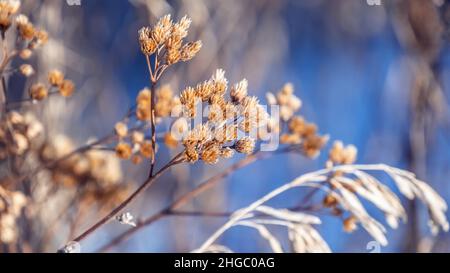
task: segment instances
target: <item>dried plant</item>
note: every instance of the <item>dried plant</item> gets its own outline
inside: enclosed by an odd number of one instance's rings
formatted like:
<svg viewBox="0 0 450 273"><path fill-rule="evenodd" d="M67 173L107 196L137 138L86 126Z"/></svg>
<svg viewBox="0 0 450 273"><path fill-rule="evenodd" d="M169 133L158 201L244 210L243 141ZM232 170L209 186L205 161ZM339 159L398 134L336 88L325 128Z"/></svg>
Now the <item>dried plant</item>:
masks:
<svg viewBox="0 0 450 273"><path fill-rule="evenodd" d="M0 243L6 251L34 251L50 240L60 217L68 222L68 242L60 251L71 252L77 250L76 245L111 221L130 226L129 230L113 239L98 251L105 251L116 245L138 230L166 216L183 214L180 208L236 170L273 155L289 153L315 159L326 146L329 136L320 134L316 124L309 122L297 112L302 108L302 101L295 95L293 85L288 83L275 93L267 93L266 99L271 110L261 104L258 98L248 94L249 82L244 78L229 88L224 69L217 69L210 78L191 87L187 86L179 94L169 85L163 83L163 77L170 68L195 58L202 48L202 41L186 42L191 21L186 15L176 22L168 15L162 17L155 25L141 28L137 36L141 52L146 61L149 85L138 93L135 103L115 125L110 134L77 147L75 140L65 135L50 135L39 119L35 108L56 96L67 98L75 93L75 84L59 69L48 71L46 82L33 80L41 72L28 61L49 38L46 32L35 27L25 15L19 14L20 1L0 0L0 26L2 34L3 54L0 72L2 79L0 134L0 158L6 173L0 182ZM243 209L233 213L229 221L208 239L197 251L204 252L231 252L229 248L216 244L217 239L231 227L238 225L254 228L266 239L275 252L283 251L282 245L268 227L272 225L286 226L293 251L298 252L329 252L330 248L315 228L322 220L312 213L328 209L332 215L343 219L344 230L351 232L360 224L373 237L383 245L388 244L385 235L386 229L366 211L360 199L366 199L385 213L387 223L395 228L400 220L406 220L406 214L398 197L386 186L368 172L381 171L392 177L402 194L410 199L417 198L424 202L430 212L430 224L433 232L449 229L444 213L447 208L444 200L425 183L415 178L414 174L384 165L353 165L357 156L356 147L335 142L330 151L326 169L306 174L277 189ZM129 205L160 178L162 174L179 164L197 164L201 161L210 165L218 163L220 159L232 158L236 152L247 156L177 199L163 210L146 219L137 219L127 210ZM312 196L325 192L324 201L307 214L310 208L276 209L265 204L270 200L296 187L313 187ZM146 163L149 159L148 174L137 189L131 189L131 184L124 180L120 160L138 165ZM10 101L7 81L14 72L28 78L27 97L19 101ZM20 231L18 221L32 222L40 215L56 207L59 212L42 218L39 224L29 225ZM159 144L176 151L174 156L165 163ZM279 139L279 145L265 149L264 143ZM96 221L79 233L80 228L92 219ZM166 124L170 124L170 131L163 131Z"/></svg>
<svg viewBox="0 0 450 273"><path fill-rule="evenodd" d="M320 218L311 214L285 209L277 209L264 205L289 190L299 187L310 187L322 190L325 194L322 204L314 209L316 213L319 210L330 210L331 214L342 219L343 229L347 232L352 232L360 225L377 241L385 247L388 242L385 236L386 228L371 216L364 207L361 199L365 199L374 205L385 214L385 220L391 228L397 228L399 220L405 221L407 217L399 198L387 187L368 172L383 172L389 175L395 182L400 192L410 200L417 198L425 204L430 214L429 226L435 235L441 229L448 232L449 225L445 216L447 204L439 195L424 182L417 179L412 173L385 165L340 165L305 174L278 188L246 207L233 213L229 221L220 228L196 251L201 252L210 252L217 247L215 243L220 236L229 229L235 226L245 226L257 229L260 235L267 240L274 252L282 252L281 243L272 235L267 227L275 225L287 227L292 250L296 252L329 252L330 248L314 227L322 222ZM330 161L335 155L334 150L330 155ZM334 147L342 147L339 143ZM298 208L302 210L309 210L306 208Z"/></svg>

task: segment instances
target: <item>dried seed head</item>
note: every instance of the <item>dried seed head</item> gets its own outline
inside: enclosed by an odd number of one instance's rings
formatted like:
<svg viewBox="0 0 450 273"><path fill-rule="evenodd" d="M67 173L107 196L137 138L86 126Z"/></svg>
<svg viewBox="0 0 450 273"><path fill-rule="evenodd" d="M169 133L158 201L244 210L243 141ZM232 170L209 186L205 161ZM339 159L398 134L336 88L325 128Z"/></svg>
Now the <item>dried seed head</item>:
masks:
<svg viewBox="0 0 450 273"><path fill-rule="evenodd" d="M166 117L170 115L172 109L174 104L173 101L173 92L169 85L164 85L156 91L156 96L157 98L155 108L155 113L156 117Z"/></svg>
<svg viewBox="0 0 450 273"><path fill-rule="evenodd" d="M23 22L22 24L18 24L19 35L20 35L22 39L27 40L32 40L35 36L36 34L36 30L34 26L31 22ZM23 19L22 17L21 19Z"/></svg>
<svg viewBox="0 0 450 273"><path fill-rule="evenodd" d="M156 42L152 37L152 30L148 27L144 27L139 30L139 40L141 48L142 53L145 55L149 55L153 54L156 50L158 46Z"/></svg>
<svg viewBox="0 0 450 273"><path fill-rule="evenodd" d="M199 144L201 145L206 143L212 139L212 134L211 130L207 124L199 124L192 130L187 133L186 136L183 140L183 144L186 148L189 147Z"/></svg>
<svg viewBox="0 0 450 273"><path fill-rule="evenodd" d="M196 93L196 92L193 88L189 87L182 91L182 92L180 96L180 101L184 108L188 117L193 118L196 116L196 104L198 99Z"/></svg>
<svg viewBox="0 0 450 273"><path fill-rule="evenodd" d="M48 90L43 84L39 83L32 85L29 90L30 97L34 100L38 100L39 101L45 99L48 95Z"/></svg>
<svg viewBox="0 0 450 273"><path fill-rule="evenodd" d="M282 134L280 138L280 143L283 144L299 144L301 141L301 139L299 135L295 134Z"/></svg>
<svg viewBox="0 0 450 273"><path fill-rule="evenodd" d="M255 141L252 139L248 137L244 137L236 142L235 147L235 148L237 152L249 155L249 154L253 153L255 146Z"/></svg>
<svg viewBox="0 0 450 273"><path fill-rule="evenodd" d="M9 111L7 118L8 122L9 122L13 125L17 125L23 123L24 123L24 119L23 115L18 112L14 111L10 112Z"/></svg>
<svg viewBox="0 0 450 273"><path fill-rule="evenodd" d="M328 194L323 200L323 205L328 208L330 208L335 207L338 203L338 201L336 197L332 194Z"/></svg>
<svg viewBox="0 0 450 273"><path fill-rule="evenodd" d="M137 104L140 105L150 106L151 104L151 91L147 88L145 88L141 90L138 95L136 101Z"/></svg>
<svg viewBox="0 0 450 273"><path fill-rule="evenodd" d="M25 24L29 23L29 19L26 15L22 14L19 14L15 19L15 23L19 26L25 25Z"/></svg>
<svg viewBox="0 0 450 273"><path fill-rule="evenodd" d="M201 156L202 159L205 163L210 164L215 164L218 162L221 152L218 145L213 143L203 149Z"/></svg>
<svg viewBox="0 0 450 273"><path fill-rule="evenodd" d="M117 124L116 122L114 129L115 127L115 132L118 137L119 135L119 138L123 138L127 136L128 132L128 128L126 124L122 122L118 122Z"/></svg>
<svg viewBox="0 0 450 273"><path fill-rule="evenodd" d="M215 94L221 95L225 94L226 91L228 86L228 81L225 77L225 71L221 69L217 69L213 75L211 79L212 83L213 81L215 92Z"/></svg>
<svg viewBox="0 0 450 273"><path fill-rule="evenodd" d="M198 152L197 152L195 148L191 148L189 147L187 148L186 149L184 153L185 157L185 158L188 162L193 163L197 162L199 158Z"/></svg>
<svg viewBox="0 0 450 273"><path fill-rule="evenodd" d="M303 152L306 156L310 158L314 158L318 156L321 150L328 140L328 136L323 136L311 135L304 139L303 143L302 144Z"/></svg>
<svg viewBox="0 0 450 273"><path fill-rule="evenodd" d="M59 70L53 70L48 73L48 81L51 85L56 86L58 86L62 84L64 80L64 74Z"/></svg>
<svg viewBox="0 0 450 273"><path fill-rule="evenodd" d="M248 93L248 81L245 79L243 79L243 80L236 84L231 88L230 95L233 102L238 103L239 103L244 100Z"/></svg>
<svg viewBox="0 0 450 273"><path fill-rule="evenodd" d="M214 91L214 84L210 81L205 81L205 82L198 84L195 88L195 92L197 97L201 98L202 101L205 102L209 100Z"/></svg>
<svg viewBox="0 0 450 273"><path fill-rule="evenodd" d="M351 164L355 162L357 155L357 150L355 146L351 145L344 147L343 143L340 141L335 141L329 153L329 159L332 163L337 164Z"/></svg>
<svg viewBox="0 0 450 273"><path fill-rule="evenodd" d="M237 137L237 132L238 130L236 125L232 124L228 124L226 125L214 128L213 135L214 140L219 143L224 144L228 142L234 141Z"/></svg>
<svg viewBox="0 0 450 273"><path fill-rule="evenodd" d="M38 46L46 44L48 41L48 33L46 31L42 30L38 30L35 34L35 43L34 47L38 47Z"/></svg>
<svg viewBox="0 0 450 273"><path fill-rule="evenodd" d="M357 155L357 148L353 145L348 145L345 150L345 152L343 164L352 164L356 161Z"/></svg>
<svg viewBox="0 0 450 273"><path fill-rule="evenodd" d="M141 155L147 158L152 158L153 154L154 154L153 150L152 143L151 141L144 141L141 146L140 149L140 151Z"/></svg>
<svg viewBox="0 0 450 273"><path fill-rule="evenodd" d="M305 125L305 121L303 117L297 116L293 116L295 117L292 117L288 125L289 130L290 132L295 134L302 135Z"/></svg>
<svg viewBox="0 0 450 273"><path fill-rule="evenodd" d="M188 33L188 30L192 21L191 20L191 19L186 15L182 17L182 18L179 22L173 25L172 30L172 36L175 36L179 38L177 39L182 39L186 37Z"/></svg>
<svg viewBox="0 0 450 273"><path fill-rule="evenodd" d="M170 14L163 16L158 22L151 33L151 36L155 42L158 46L161 45L166 42L166 41L170 35L170 31L173 25Z"/></svg>
<svg viewBox="0 0 450 273"><path fill-rule="evenodd" d="M343 225L345 231L349 233L350 233L356 230L357 228L357 218L352 215L344 220Z"/></svg>
<svg viewBox="0 0 450 273"><path fill-rule="evenodd" d="M138 155L133 155L131 159L131 162L136 165L137 165L141 164L143 160L142 156Z"/></svg>
<svg viewBox="0 0 450 273"><path fill-rule="evenodd" d="M13 136L12 136L14 143L13 152L18 155L21 155L25 153L25 152L29 147L29 143L27 137L22 134L18 133L13 133Z"/></svg>
<svg viewBox="0 0 450 273"><path fill-rule="evenodd" d="M231 158L234 154L234 150L228 147L221 149L221 153L220 156L224 158Z"/></svg>
<svg viewBox="0 0 450 273"><path fill-rule="evenodd" d="M136 114L137 118L142 121L150 121L151 119L151 114L150 105L140 104L137 105Z"/></svg>
<svg viewBox="0 0 450 273"><path fill-rule="evenodd" d="M121 142L117 144L116 149L116 155L121 159L128 159L130 158L132 154L132 150L131 146L127 143L123 142Z"/></svg>
<svg viewBox="0 0 450 273"><path fill-rule="evenodd" d="M62 84L58 86L58 90L61 95L65 97L68 97L72 95L75 89L75 85L73 82L73 81L65 79L66 80L63 80Z"/></svg>
<svg viewBox="0 0 450 273"><path fill-rule="evenodd" d="M31 50L27 48L28 49L25 49L21 50L19 54L20 58L25 59L23 60L27 60L32 56L32 52Z"/></svg>
<svg viewBox="0 0 450 273"><path fill-rule="evenodd" d="M143 133L139 131L133 131L131 135L131 139L133 144L139 144L143 142L145 137Z"/></svg>
<svg viewBox="0 0 450 273"><path fill-rule="evenodd" d="M196 55L200 50L202 46L202 42L201 41L198 41L194 42L190 42L182 46L180 54L180 60L185 62L190 60L194 57L196 56Z"/></svg>
<svg viewBox="0 0 450 273"><path fill-rule="evenodd" d="M24 64L20 66L19 70L21 74L27 77L28 77L34 74L35 72L32 66L28 64Z"/></svg>
<svg viewBox="0 0 450 273"><path fill-rule="evenodd" d="M0 3L0 13L3 13L8 16L13 15L17 13L20 7L20 1L18 0L1 0Z"/></svg>
<svg viewBox="0 0 450 273"><path fill-rule="evenodd" d="M249 118L257 113L257 106L259 105L259 101L257 97L253 96L249 97L245 97L242 101L241 103L242 109L242 115L247 118Z"/></svg>
<svg viewBox="0 0 450 273"><path fill-rule="evenodd" d="M217 124L223 121L224 121L224 114L221 105L215 104L211 104L213 105L210 105L208 113L208 121L213 123Z"/></svg>

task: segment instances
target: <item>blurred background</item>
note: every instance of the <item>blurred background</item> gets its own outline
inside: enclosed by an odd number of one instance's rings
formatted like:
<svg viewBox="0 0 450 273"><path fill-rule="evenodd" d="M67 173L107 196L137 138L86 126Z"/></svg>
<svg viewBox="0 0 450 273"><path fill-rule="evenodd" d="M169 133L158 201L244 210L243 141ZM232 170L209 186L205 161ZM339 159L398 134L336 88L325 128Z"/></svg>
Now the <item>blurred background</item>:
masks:
<svg viewBox="0 0 450 273"><path fill-rule="evenodd" d="M330 135L332 139L354 144L359 150L358 163L384 163L414 171L420 179L430 183L446 200L450 200L450 116L447 98L450 92L450 52L449 48L450 4L444 0L381 0L378 6L377 1L355 0L303 0L299 1L239 0L216 1L212 0L122 0L118 1L96 0L80 0L80 5L69 5L78 1L47 0L35 1L23 1L24 10L36 23L49 31L51 39L38 58L38 67L44 69L56 67L65 71L77 84L77 92L71 100L51 99L40 115L50 132L71 135L79 145L91 138L106 135L133 103L139 90L148 85L145 59L139 49L137 31L143 26L151 25L162 15L169 13L177 20L186 14L192 18L189 39L201 39L204 47L192 61L176 65L165 74L161 81L178 91L189 85L208 79L215 69L223 67L231 84L247 77L250 93L263 98L266 92L278 90L285 82L293 82L296 94L303 102L301 114L318 125L321 133ZM249 204L264 194L306 172L322 168L327 155L323 153L317 160L311 161L295 155L285 155L257 162L231 175L226 182L205 193L188 206L187 210L233 211ZM182 216L165 218L142 230L115 247L112 251L152 252L189 251L197 247L227 219ZM146 217L166 206L170 201L241 158L235 157L212 167L202 164L178 166L160 180L128 210L137 217ZM450 251L450 235L445 233L432 238L428 231L426 211L418 204L404 200L409 213L408 223L388 232L389 245L382 252ZM367 252L366 246L372 239L361 229L350 235L343 232L341 221L327 217L318 229L335 252ZM236 228L227 233L219 242L238 252L270 252L266 242L251 230ZM94 251L128 228L121 225L109 225L88 238L82 245L83 251ZM124 162L122 172L129 183L140 183L146 176L148 164L133 167ZM295 191L283 199L274 201L273 206L284 207L296 204L306 193ZM42 247L43 252L64 245L68 235L56 232L49 245ZM78 233L93 223L93 218L80 223ZM159 156L168 159L171 152L162 147Z"/></svg>

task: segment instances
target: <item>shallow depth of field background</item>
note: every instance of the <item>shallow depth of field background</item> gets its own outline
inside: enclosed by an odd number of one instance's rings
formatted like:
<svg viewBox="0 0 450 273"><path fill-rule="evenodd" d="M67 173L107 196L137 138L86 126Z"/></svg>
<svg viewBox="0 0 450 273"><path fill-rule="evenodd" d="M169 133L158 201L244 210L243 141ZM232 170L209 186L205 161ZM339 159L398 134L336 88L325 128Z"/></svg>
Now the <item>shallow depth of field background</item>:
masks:
<svg viewBox="0 0 450 273"><path fill-rule="evenodd" d="M62 67L78 84L77 94L61 109L49 108L46 115L53 116L52 130L69 134L81 142L91 137L105 135L132 103L138 91L148 84L145 60L139 50L137 32L140 27L154 23L156 19L169 12L176 20L187 14L193 21L189 37L203 40L203 49L192 62L178 64L161 79L178 91L186 86L207 79L216 68L224 68L231 84L245 77L249 80L250 92L264 99L265 91L275 91L286 82L292 82L296 88L296 93L303 101L301 112L306 118L318 124L321 133L330 134L332 141L337 139L356 145L359 151L358 163L385 163L414 171L422 179L429 182L446 200L450 200L450 118L447 98L450 94L450 59L448 24L439 39L433 37L438 31L421 36L426 47L436 52L432 62L432 71L438 85L433 88L431 104L418 109L411 103L420 70L416 62L417 50L411 50L401 37L401 24L396 17L396 10L402 1L382 0L382 6L369 6L365 0L240 1L160 0L81 0L81 6L69 6L65 1L24 1L26 10L33 13L33 20L48 29L52 39L41 55L41 67ZM326 153L312 162L295 155L274 157L238 171L222 184L195 201L187 210L232 211L247 205L269 191L306 172L322 168L326 159ZM169 217L157 222L116 247L114 251L162 252L173 251L189 251L197 247L227 219L217 218ZM175 197L241 158L237 157L214 166L200 165L178 167L166 175L129 209L134 216L147 216L168 204ZM450 251L450 234L442 234L435 239L429 237L424 208L403 201L412 213L408 223L388 232L389 246L380 250L384 252L421 250ZM324 217L324 223L319 229L334 251L365 252L370 238L362 229L351 235L344 233L340 220ZM236 227L220 241L232 249L239 252L269 251L267 244L251 230ZM110 239L112 235L125 231L128 227L117 224L110 224L83 242L83 251L93 251ZM124 164L124 172L130 183L139 183L145 178L147 163L137 167ZM305 193L298 190L274 202L273 206L286 207L297 204ZM435 28L425 16L418 26L429 30ZM162 147L158 156L167 159L171 152ZM442 17L450 17L450 8L440 7ZM413 126L419 110L423 127Z"/></svg>

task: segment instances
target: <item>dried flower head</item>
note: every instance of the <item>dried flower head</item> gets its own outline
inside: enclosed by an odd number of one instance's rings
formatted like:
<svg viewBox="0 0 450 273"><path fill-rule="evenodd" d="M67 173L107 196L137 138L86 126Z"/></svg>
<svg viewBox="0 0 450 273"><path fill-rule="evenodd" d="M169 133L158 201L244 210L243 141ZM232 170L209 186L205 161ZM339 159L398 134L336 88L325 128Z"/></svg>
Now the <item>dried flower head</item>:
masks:
<svg viewBox="0 0 450 273"><path fill-rule="evenodd" d="M349 233L350 233L356 230L357 228L357 221L356 217L352 216L351 216L347 218L343 221L343 226L345 231Z"/></svg>
<svg viewBox="0 0 450 273"><path fill-rule="evenodd" d="M121 142L117 144L116 149L116 154L119 158L124 159L128 159L130 158L132 154L132 150L131 146L127 143L123 142Z"/></svg>
<svg viewBox="0 0 450 273"><path fill-rule="evenodd" d="M140 149L140 151L141 155L147 158L152 158L152 157L154 153L151 141L144 141L141 146Z"/></svg>
<svg viewBox="0 0 450 273"><path fill-rule="evenodd" d="M288 121L294 114L297 111L301 108L302 102L298 97L294 95L294 89L292 83L288 83L283 86L281 90L279 90L275 97L272 93L267 93L266 96L269 105L274 105L278 104L280 107L280 116L283 121Z"/></svg>
<svg viewBox="0 0 450 273"><path fill-rule="evenodd" d="M28 64L24 64L19 67L19 69L20 73L25 76L28 77L32 76L35 72L32 66Z"/></svg>
<svg viewBox="0 0 450 273"><path fill-rule="evenodd" d="M48 95L48 90L46 86L40 83L38 83L32 85L29 90L30 97L35 100L39 100L38 101L45 99Z"/></svg>
<svg viewBox="0 0 450 273"><path fill-rule="evenodd" d="M138 131L133 131L131 135L131 140L133 144L139 144L143 142L145 138L145 136L142 132Z"/></svg>
<svg viewBox="0 0 450 273"><path fill-rule="evenodd" d="M11 23L11 16L17 13L20 7L20 1L18 0L1 0L0 3L0 27L1 27L3 31L5 31L10 27Z"/></svg>
<svg viewBox="0 0 450 273"><path fill-rule="evenodd" d="M55 86L59 86L63 81L65 76L64 75L60 70L53 70L48 73L48 81L51 85Z"/></svg>
<svg viewBox="0 0 450 273"><path fill-rule="evenodd" d="M156 95L155 114L156 117L161 118L168 117L171 113L172 110L177 104L176 98L174 97L173 92L169 85L164 85L156 91Z"/></svg>
<svg viewBox="0 0 450 273"><path fill-rule="evenodd" d="M303 140L302 148L303 152L306 156L310 158L314 158L318 156L321 150L327 142L329 138L328 136L324 136L312 135Z"/></svg>
<svg viewBox="0 0 450 273"><path fill-rule="evenodd" d="M207 113L208 120L204 123L196 126L185 134L182 140L184 146L187 161L194 162L200 159L210 164L214 164L218 161L220 157L229 158L234 154L234 150L240 153L251 154L255 147L255 139L248 137L242 137L238 139L239 131L247 133L255 131L262 124L267 123L268 115L264 108L259 103L258 98L247 96L247 81L244 80L234 86L230 92L230 99L227 100L225 94L228 88L228 81L223 70L219 69L214 73L210 79L197 85L195 88L188 87L183 90L180 97L180 101L184 109L184 119L190 119L196 116L197 105L206 104Z"/></svg>
<svg viewBox="0 0 450 273"><path fill-rule="evenodd" d="M240 102L245 98L247 97L248 91L248 81L245 79L243 79L243 80L236 84L231 88L230 95L233 102Z"/></svg>
<svg viewBox="0 0 450 273"><path fill-rule="evenodd" d="M218 161L221 153L219 145L217 143L211 142L202 150L201 158L205 163L210 164L216 164Z"/></svg>
<svg viewBox="0 0 450 273"><path fill-rule="evenodd" d="M31 57L33 52L29 49L28 48L21 50L19 53L19 57L25 60L27 60Z"/></svg>
<svg viewBox="0 0 450 273"><path fill-rule="evenodd" d="M34 26L28 19L29 18L24 15L20 15L16 17L16 21L18 32L22 39L27 40L31 40L35 37L36 31L36 30Z"/></svg>
<svg viewBox="0 0 450 273"><path fill-rule="evenodd" d="M255 146L255 141L252 139L248 137L244 137L236 142L235 147L237 152L245 154L249 154L253 153Z"/></svg>
<svg viewBox="0 0 450 273"><path fill-rule="evenodd" d="M189 61L198 53L202 45L201 41L189 42L183 45L183 40L188 34L188 29L191 23L191 19L185 16L178 22L172 22L170 15L164 15L153 28L149 27L144 27L139 30L139 39L141 50L144 55L160 54L161 48L165 47L165 56L161 56L165 61L165 65L171 65L181 61Z"/></svg>
<svg viewBox="0 0 450 273"><path fill-rule="evenodd" d="M202 42L201 41L197 41L195 42L190 42L182 46L182 47L180 50L180 59L185 62L190 60L194 57L195 57L198 52L199 52L202 46Z"/></svg>
<svg viewBox="0 0 450 273"><path fill-rule="evenodd" d="M114 129L115 127L115 132L118 137L119 135L119 138L123 138L127 136L128 132L128 128L126 124L122 122L118 122L117 124L116 122Z"/></svg>
<svg viewBox="0 0 450 273"><path fill-rule="evenodd" d="M357 150L355 146L353 145L349 145L345 147L341 141L335 141L329 153L329 161L331 164L351 164L355 162L357 154Z"/></svg>
<svg viewBox="0 0 450 273"><path fill-rule="evenodd" d="M65 79L58 87L58 90L61 95L65 97L68 97L72 95L75 89L75 85L73 82L73 81Z"/></svg>

